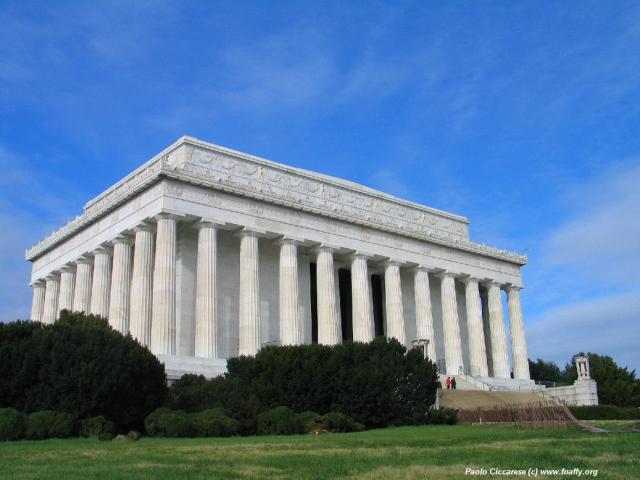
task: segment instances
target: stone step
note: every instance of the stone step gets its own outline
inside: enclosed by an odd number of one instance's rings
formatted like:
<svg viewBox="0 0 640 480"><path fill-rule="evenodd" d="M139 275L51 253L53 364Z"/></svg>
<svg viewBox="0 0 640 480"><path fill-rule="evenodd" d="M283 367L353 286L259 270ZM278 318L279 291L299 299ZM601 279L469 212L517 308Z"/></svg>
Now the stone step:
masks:
<svg viewBox="0 0 640 480"><path fill-rule="evenodd" d="M489 407L497 405L522 404L539 403L544 401L544 398L539 394L535 392L502 392L462 389L450 390L442 389L440 399L440 406L444 408L467 409L472 409L480 407Z"/></svg>

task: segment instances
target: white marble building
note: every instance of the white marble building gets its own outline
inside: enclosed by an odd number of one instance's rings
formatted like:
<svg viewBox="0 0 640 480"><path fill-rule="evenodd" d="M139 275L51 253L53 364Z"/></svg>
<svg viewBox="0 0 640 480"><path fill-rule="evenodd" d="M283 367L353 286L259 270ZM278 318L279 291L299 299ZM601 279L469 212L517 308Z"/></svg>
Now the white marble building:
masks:
<svg viewBox="0 0 640 480"><path fill-rule="evenodd" d="M530 385L526 342L520 301L521 273L526 257L470 241L467 218L409 202L350 182L286 166L185 136L86 205L83 213L26 252L26 259L32 262L33 301L31 319L51 324L61 309L85 311L107 317L114 328L131 334L163 360L171 377L187 371L213 375L223 370L228 357L253 354L266 344L338 343L344 340L368 341L383 333L409 346L417 339L428 339L428 354L448 376L463 374L494 384ZM503 294L509 301L503 310Z"/></svg>

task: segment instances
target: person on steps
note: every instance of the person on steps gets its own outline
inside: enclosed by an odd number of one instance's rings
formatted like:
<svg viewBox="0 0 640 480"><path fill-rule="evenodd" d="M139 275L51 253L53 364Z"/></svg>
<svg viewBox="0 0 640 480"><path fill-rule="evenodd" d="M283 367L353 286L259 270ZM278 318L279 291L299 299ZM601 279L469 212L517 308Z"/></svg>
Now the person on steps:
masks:
<svg viewBox="0 0 640 480"><path fill-rule="evenodd" d="M451 380L451 389L456 389L456 387L457 389L456 384L457 386L455 377L454 376Z"/></svg>
<svg viewBox="0 0 640 480"><path fill-rule="evenodd" d="M445 383L447 391L448 390L451 388L451 378L449 377L447 377Z"/></svg>

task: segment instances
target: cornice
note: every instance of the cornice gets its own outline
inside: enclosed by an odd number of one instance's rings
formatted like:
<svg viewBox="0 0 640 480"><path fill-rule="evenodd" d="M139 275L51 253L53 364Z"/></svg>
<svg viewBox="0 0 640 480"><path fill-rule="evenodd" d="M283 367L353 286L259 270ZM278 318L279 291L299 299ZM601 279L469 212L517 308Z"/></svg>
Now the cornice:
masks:
<svg viewBox="0 0 640 480"><path fill-rule="evenodd" d="M87 203L84 212L26 252L26 260L33 260L161 179L167 178L247 197L385 231L487 256L522 265L527 262L527 257L470 241L467 236L466 218L398 199L392 196L345 181L286 166L200 141L189 137L183 137L99 196Z"/></svg>

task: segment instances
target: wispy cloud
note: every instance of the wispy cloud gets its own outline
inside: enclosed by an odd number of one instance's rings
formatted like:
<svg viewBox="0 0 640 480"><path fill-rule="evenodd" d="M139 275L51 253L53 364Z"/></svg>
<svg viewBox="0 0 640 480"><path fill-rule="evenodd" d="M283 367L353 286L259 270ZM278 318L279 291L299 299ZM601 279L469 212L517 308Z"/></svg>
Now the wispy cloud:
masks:
<svg viewBox="0 0 640 480"><path fill-rule="evenodd" d="M640 255L640 189L640 164L635 159L603 174L592 182L575 186L567 192L568 207L575 214L549 233L540 248L545 253L542 263L537 265L529 289L540 305L547 305L530 319L528 331L531 346L530 355L544 358L567 359L574 353L587 350L609 354L633 368L640 368L640 357L635 344L640 336Z"/></svg>
<svg viewBox="0 0 640 480"><path fill-rule="evenodd" d="M606 296L602 298L582 301L554 308L547 311L528 325L527 330L529 357L534 358L541 358L555 361L561 364L570 360L572 355L584 351L611 355L619 364L635 369L640 369L640 359L638 355L637 343L640 336L640 296L638 292Z"/></svg>

